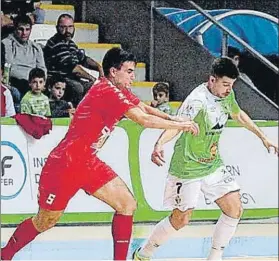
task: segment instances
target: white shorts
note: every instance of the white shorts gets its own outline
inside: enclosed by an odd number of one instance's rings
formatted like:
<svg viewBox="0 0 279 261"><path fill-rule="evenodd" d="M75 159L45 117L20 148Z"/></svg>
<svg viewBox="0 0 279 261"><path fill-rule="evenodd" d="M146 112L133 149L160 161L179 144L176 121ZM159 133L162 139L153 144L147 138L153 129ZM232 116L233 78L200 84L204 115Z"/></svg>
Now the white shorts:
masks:
<svg viewBox="0 0 279 261"><path fill-rule="evenodd" d="M222 166L213 173L207 176L201 178L195 179L182 179L169 174L167 178L164 196L164 207L172 210L177 208L182 211L186 211L188 209L196 208L200 194L200 190L204 194L205 198L213 202L230 192L241 190L235 179L226 169L225 166Z"/></svg>

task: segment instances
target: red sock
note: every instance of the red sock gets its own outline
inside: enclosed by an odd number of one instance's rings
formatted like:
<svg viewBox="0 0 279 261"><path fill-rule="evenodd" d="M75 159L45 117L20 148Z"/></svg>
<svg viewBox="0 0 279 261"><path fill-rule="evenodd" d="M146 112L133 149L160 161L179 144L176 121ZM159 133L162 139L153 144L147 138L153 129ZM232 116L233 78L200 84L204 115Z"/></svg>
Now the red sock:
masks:
<svg viewBox="0 0 279 261"><path fill-rule="evenodd" d="M16 253L34 239L40 232L37 231L33 224L32 219L33 218L29 218L21 223L17 228L5 247L1 249L1 260L11 260Z"/></svg>
<svg viewBox="0 0 279 261"><path fill-rule="evenodd" d="M133 216L123 215L115 213L112 224L112 234L114 242L114 260L126 260L130 241L132 230L133 220Z"/></svg>

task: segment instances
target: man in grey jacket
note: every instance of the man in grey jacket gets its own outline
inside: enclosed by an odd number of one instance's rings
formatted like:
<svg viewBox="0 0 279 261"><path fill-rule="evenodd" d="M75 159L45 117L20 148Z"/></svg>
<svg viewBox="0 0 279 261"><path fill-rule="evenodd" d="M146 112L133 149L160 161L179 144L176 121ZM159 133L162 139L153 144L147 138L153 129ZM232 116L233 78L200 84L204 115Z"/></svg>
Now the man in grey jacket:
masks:
<svg viewBox="0 0 279 261"><path fill-rule="evenodd" d="M29 89L28 84L28 76L31 69L36 68L40 68L47 72L44 60L43 52L41 47L29 39L31 33L32 27L32 21L28 16L24 15L20 15L14 18L14 32L2 41L5 46L5 57L6 63L11 64L10 71L10 85L15 87L19 90L21 98Z"/></svg>

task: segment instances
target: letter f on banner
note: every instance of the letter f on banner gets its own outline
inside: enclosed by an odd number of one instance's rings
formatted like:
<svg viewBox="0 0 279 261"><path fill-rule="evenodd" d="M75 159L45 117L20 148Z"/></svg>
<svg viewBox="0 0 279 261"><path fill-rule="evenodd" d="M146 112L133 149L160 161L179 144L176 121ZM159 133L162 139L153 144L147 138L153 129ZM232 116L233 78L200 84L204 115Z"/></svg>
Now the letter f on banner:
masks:
<svg viewBox="0 0 279 261"><path fill-rule="evenodd" d="M1 172L2 172L1 176L3 177L5 174L5 169L7 168L11 168L12 165L10 164L6 164L4 163L8 160L12 160L14 158L11 156L5 156L1 161Z"/></svg>

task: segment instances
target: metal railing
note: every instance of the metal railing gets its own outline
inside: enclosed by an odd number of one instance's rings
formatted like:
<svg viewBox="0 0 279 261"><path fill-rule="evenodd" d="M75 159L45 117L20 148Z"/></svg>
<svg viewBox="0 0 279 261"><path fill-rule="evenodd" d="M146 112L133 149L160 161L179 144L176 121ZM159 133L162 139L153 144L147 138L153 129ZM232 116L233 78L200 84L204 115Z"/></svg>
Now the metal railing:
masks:
<svg viewBox="0 0 279 261"><path fill-rule="evenodd" d="M156 1L151 1L150 4L150 29L149 46L150 49L149 54L150 61L149 64L149 77L150 81L153 81L154 69L154 16L153 9L155 9L156 3Z"/></svg>
<svg viewBox="0 0 279 261"><path fill-rule="evenodd" d="M188 1L196 10L206 17L213 23L223 31L222 49L222 53L224 53L226 48L227 42L227 37L229 36L242 45L255 57L258 59L274 72L279 75L279 69L272 63L258 52L254 49L248 44L224 26L219 22L212 16L204 10L198 5L194 2L192 1Z"/></svg>

